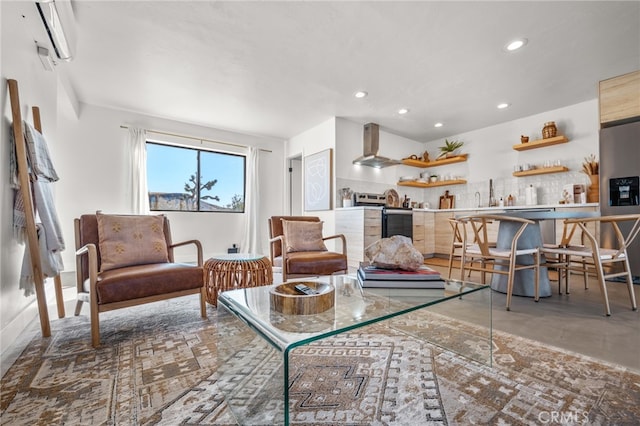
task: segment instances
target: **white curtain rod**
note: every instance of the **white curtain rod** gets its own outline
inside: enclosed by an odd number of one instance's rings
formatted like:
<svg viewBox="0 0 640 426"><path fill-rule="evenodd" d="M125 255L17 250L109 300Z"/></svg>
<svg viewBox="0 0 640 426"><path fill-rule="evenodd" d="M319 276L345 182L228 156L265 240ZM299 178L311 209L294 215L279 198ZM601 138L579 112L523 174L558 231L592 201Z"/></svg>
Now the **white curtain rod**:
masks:
<svg viewBox="0 0 640 426"><path fill-rule="evenodd" d="M144 129L146 132L164 135L194 140L204 142L204 141L219 144L237 147L244 148L249 148L249 146L245 145L231 143L213 140L185 135L184 135L162 131L148 129ZM260 148L259 147L260 151L271 153L273 151L261 148ZM130 127L122 124L119 128L127 129Z"/></svg>

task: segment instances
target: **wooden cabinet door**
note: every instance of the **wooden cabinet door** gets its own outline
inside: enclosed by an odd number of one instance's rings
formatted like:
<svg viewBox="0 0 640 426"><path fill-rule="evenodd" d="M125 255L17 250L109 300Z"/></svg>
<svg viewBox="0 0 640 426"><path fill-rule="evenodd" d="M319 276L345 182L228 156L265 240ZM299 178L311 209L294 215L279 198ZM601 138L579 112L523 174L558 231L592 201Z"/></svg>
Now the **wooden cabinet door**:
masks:
<svg viewBox="0 0 640 426"><path fill-rule="evenodd" d="M435 213L431 212L424 212L424 242L424 249L423 253L430 256L435 253Z"/></svg>
<svg viewBox="0 0 640 426"><path fill-rule="evenodd" d="M420 211L414 211L412 219L413 223L413 229L412 233L413 245L420 253L425 254L425 228L424 221L425 213Z"/></svg>
<svg viewBox="0 0 640 426"><path fill-rule="evenodd" d="M448 219L454 216L453 212L436 212L434 221L435 253L439 255L444 255L448 257L452 242L453 234L452 229L449 223Z"/></svg>
<svg viewBox="0 0 640 426"><path fill-rule="evenodd" d="M364 248L365 248L382 238L382 215L381 210L364 209Z"/></svg>
<svg viewBox="0 0 640 426"><path fill-rule="evenodd" d="M357 268L364 257L364 235L363 231L364 227L364 215L362 209L346 209L344 210L336 210L336 234L344 234L347 244L347 254L348 266L351 268Z"/></svg>
<svg viewBox="0 0 640 426"><path fill-rule="evenodd" d="M605 124L640 116L640 71L636 71L627 74L601 81L600 80L599 89L600 123Z"/></svg>

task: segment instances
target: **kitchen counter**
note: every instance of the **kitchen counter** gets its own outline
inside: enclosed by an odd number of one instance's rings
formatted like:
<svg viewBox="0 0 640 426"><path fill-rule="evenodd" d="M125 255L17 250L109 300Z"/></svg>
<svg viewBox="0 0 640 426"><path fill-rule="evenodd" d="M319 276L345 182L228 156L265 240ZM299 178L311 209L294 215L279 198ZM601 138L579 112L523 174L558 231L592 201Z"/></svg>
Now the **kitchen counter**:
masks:
<svg viewBox="0 0 640 426"><path fill-rule="evenodd" d="M514 210L550 209L563 208L572 208L599 207L599 203L587 203L583 204L557 204L535 205L525 205L498 207L470 207L447 209L424 209L414 208L413 211L430 212L451 212L474 211L474 212L485 211L488 213L493 212L500 212ZM381 210L382 206L356 206L352 207L341 207L335 209L337 210L347 210L366 209Z"/></svg>
<svg viewBox="0 0 640 426"><path fill-rule="evenodd" d="M474 213L483 213L508 214L512 212L514 216L525 215L538 215L536 219L548 219L541 222L544 243L558 242L562 234L563 218L579 215L597 215L599 211L599 203L586 203L584 204L545 204L528 206L522 205L507 207L469 207L449 209L413 209L413 234L414 246L426 257L437 257L448 258L452 239L452 231L448 221L449 218ZM381 238L381 228L382 206L357 206L353 207L336 208L336 233L343 233L347 239L348 257L350 266L357 267L358 263L364 260L364 248ZM497 238L498 224L488 230L492 234L492 238ZM593 231L598 234L597 230Z"/></svg>

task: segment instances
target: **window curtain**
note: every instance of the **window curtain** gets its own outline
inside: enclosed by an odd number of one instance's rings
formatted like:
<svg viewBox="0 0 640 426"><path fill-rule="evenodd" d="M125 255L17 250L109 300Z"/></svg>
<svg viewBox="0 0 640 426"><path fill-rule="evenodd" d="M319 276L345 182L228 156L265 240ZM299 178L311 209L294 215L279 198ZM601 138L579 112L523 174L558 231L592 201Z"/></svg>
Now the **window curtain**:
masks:
<svg viewBox="0 0 640 426"><path fill-rule="evenodd" d="M150 212L147 183L147 166L146 143L146 133L144 129L130 127L128 130L128 144L130 159L129 187L131 188L131 200L132 212L135 214L147 214Z"/></svg>
<svg viewBox="0 0 640 426"><path fill-rule="evenodd" d="M259 160L260 148L250 147L249 149L247 169L248 170L246 194L245 199L245 212L246 218L243 242L240 248L242 252L251 253L262 254L261 243L260 244L261 229L258 212L260 203L259 178Z"/></svg>

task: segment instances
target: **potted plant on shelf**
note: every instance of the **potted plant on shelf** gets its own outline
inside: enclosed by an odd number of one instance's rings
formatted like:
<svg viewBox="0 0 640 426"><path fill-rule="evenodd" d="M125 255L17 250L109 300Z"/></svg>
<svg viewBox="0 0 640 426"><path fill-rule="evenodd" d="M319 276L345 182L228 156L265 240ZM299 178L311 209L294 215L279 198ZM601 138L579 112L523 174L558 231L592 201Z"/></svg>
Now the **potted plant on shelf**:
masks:
<svg viewBox="0 0 640 426"><path fill-rule="evenodd" d="M440 147L439 146L440 153L436 159L439 160L444 158L448 158L457 155L457 151L465 144L461 141L449 141L445 138L445 145Z"/></svg>

